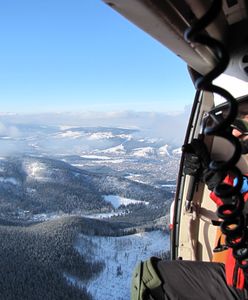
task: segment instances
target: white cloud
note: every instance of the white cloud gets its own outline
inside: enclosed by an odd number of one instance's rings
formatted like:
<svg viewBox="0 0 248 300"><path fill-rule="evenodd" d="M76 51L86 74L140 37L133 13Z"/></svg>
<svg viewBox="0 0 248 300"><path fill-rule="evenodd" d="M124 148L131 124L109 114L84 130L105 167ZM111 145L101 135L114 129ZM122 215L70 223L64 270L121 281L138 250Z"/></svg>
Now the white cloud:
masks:
<svg viewBox="0 0 248 300"><path fill-rule="evenodd" d="M5 123L0 122L0 136L2 136L14 138L19 136L20 134L20 133L17 127L13 126L9 126L4 124Z"/></svg>

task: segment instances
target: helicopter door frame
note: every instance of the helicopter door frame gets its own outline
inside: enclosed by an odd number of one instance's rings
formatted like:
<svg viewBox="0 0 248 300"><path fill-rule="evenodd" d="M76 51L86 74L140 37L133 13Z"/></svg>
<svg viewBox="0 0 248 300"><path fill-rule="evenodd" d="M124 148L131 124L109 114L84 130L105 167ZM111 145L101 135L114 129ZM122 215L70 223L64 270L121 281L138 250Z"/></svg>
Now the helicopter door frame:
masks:
<svg viewBox="0 0 248 300"><path fill-rule="evenodd" d="M216 229L209 223L210 218L214 217L215 205L209 199L209 192L207 188L204 184L199 182L193 186L193 191L191 186L192 182L191 176L183 174L184 154L182 154L177 182L177 188L174 203L173 202L174 208L173 223L171 231L171 259L198 260L211 260L212 256L212 250L215 238L208 239L209 237L213 237ZM185 137L184 144L190 143L193 138L197 138L201 131L203 117L214 105L214 96L212 93L203 91L196 91L195 97L188 125ZM210 149L211 148L212 142L212 137L207 136L204 141ZM209 206L209 211L201 211L202 202L205 206ZM192 198L189 203L189 197L190 193ZM202 216L206 215L205 220Z"/></svg>

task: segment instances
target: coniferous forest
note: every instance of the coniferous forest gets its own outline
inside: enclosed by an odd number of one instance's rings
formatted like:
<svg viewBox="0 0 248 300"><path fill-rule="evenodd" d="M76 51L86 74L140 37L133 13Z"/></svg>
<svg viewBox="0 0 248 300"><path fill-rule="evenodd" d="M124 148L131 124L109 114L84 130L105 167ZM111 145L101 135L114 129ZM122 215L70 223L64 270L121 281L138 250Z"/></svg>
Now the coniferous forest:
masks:
<svg viewBox="0 0 248 300"><path fill-rule="evenodd" d="M96 233L113 234L116 230L106 223L102 228L101 222L74 217L68 217L42 223L25 226L17 226L8 222L1 222L0 229L1 240L0 251L0 288L1 292L0 299L6 300L61 299L92 299L90 295L83 289L78 289L74 286L69 284L66 279L65 274L70 274L78 277L83 281L87 282L93 276L99 273L104 266L104 262L86 262L82 256L77 252L73 246L76 235L80 232L92 232Z"/></svg>
<svg viewBox="0 0 248 300"><path fill-rule="evenodd" d="M92 282L110 268L102 256L94 257L87 253L94 253L92 247L101 247L92 240L97 236L102 237L119 237L140 232L166 229L169 209L174 193L159 183L152 185L128 179L125 174L117 176L114 171L107 174L77 168L66 162L45 157L27 156L5 158L0 160L0 300L37 300L42 299L55 300L78 299L93 300L94 290L87 289ZM122 203L117 207L105 200L105 195L123 198L131 203ZM117 261L118 265L113 275L121 278L124 274L121 262ZM75 244L79 236L83 250L81 253ZM105 214L111 216L101 220L100 214ZM95 213L98 219L94 219ZM125 258L129 255L127 251ZM127 272L131 273L131 268Z"/></svg>

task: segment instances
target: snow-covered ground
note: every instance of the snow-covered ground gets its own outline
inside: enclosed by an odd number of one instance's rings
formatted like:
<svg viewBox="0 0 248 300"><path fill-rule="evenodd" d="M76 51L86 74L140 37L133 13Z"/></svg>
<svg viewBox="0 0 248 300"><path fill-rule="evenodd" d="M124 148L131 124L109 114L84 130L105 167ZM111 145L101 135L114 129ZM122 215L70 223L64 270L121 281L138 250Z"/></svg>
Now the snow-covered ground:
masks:
<svg viewBox="0 0 248 300"><path fill-rule="evenodd" d="M131 173L128 175L124 177L130 180L144 184L146 184L146 182L139 179L140 178L142 178L142 175L140 174L133 174Z"/></svg>
<svg viewBox="0 0 248 300"><path fill-rule="evenodd" d="M40 214L34 214L31 219L33 221L43 222L44 221L54 220L59 218L69 216L69 214L62 213L58 214L59 213L42 213Z"/></svg>
<svg viewBox="0 0 248 300"><path fill-rule="evenodd" d="M5 177L0 177L0 182L6 183L10 183L14 185L20 185L20 184L16 179L12 177L4 178Z"/></svg>
<svg viewBox="0 0 248 300"><path fill-rule="evenodd" d="M123 145L121 144L119 145L118 145L114 147L109 148L104 150L98 151L102 153L117 154L125 154L125 149Z"/></svg>
<svg viewBox="0 0 248 300"><path fill-rule="evenodd" d="M96 132L94 133L89 135L88 138L88 139L92 140L107 139L114 138L114 134L111 132Z"/></svg>
<svg viewBox="0 0 248 300"><path fill-rule="evenodd" d="M122 205L126 206L130 204L139 204L141 203L147 205L150 203L144 201L131 199L118 196L114 195L105 195L103 196L105 201L110 202L115 209L121 206Z"/></svg>
<svg viewBox="0 0 248 300"><path fill-rule="evenodd" d="M108 219L114 216L119 216L127 214L127 213L128 212L119 210L117 211L115 213L115 211L104 213L100 213L88 215L81 214L80 216L85 217L92 219Z"/></svg>
<svg viewBox="0 0 248 300"><path fill-rule="evenodd" d="M109 164L107 165L116 164L120 164L126 161L123 159L111 159L113 158L107 159L98 159L94 158L93 160L92 158L92 164L90 165L94 166L99 165L97 164L102 165L104 163ZM72 166L80 168L84 168L85 167L85 163L81 163L77 164L71 163Z"/></svg>
<svg viewBox="0 0 248 300"><path fill-rule="evenodd" d="M137 148L133 150L133 155L139 157L148 157L154 155L155 155L156 152L154 148L150 147L144 147L142 148Z"/></svg>
<svg viewBox="0 0 248 300"><path fill-rule="evenodd" d="M44 176L47 171L47 168L45 164L38 161L34 161L36 162L26 163L24 163L24 168L28 176L31 177L35 178L37 180L44 180L46 179L45 176Z"/></svg>
<svg viewBox="0 0 248 300"><path fill-rule="evenodd" d="M79 286L84 287L92 294L94 300L126 300L130 299L130 292L131 278L134 267L140 260L144 260L153 255L169 250L169 236L160 231L154 231L119 237L93 237L82 235L79 236L75 246L78 251L83 255L86 260L93 261L98 261L100 260L105 262L105 268L98 277L87 283L77 280L78 279L69 275L71 274L64 274L68 281ZM88 242L94 245L90 252L84 244Z"/></svg>
<svg viewBox="0 0 248 300"><path fill-rule="evenodd" d="M170 156L170 154L168 150L169 146L169 144L168 146L167 144L163 146L158 149L159 154L165 156Z"/></svg>
<svg viewBox="0 0 248 300"><path fill-rule="evenodd" d="M57 137L64 138L69 138L76 139L81 137L85 135L80 132L76 131L67 130L67 131L60 133L58 133L56 137L59 138Z"/></svg>
<svg viewBox="0 0 248 300"><path fill-rule="evenodd" d="M112 157L104 156L96 155L90 154L92 155L81 155L80 157L88 159L92 159L92 160L96 159L103 160L110 160L111 158Z"/></svg>

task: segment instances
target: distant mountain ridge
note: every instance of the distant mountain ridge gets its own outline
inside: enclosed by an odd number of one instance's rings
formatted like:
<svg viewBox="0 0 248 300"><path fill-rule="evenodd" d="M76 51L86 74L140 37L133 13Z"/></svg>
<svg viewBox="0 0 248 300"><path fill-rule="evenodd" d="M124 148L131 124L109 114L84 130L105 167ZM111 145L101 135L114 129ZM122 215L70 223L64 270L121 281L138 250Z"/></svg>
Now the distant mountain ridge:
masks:
<svg viewBox="0 0 248 300"><path fill-rule="evenodd" d="M128 154L135 149L141 148L152 147L155 152L161 153L158 149L168 144L167 152L170 154L174 149L178 148L178 145L165 138L146 136L147 133L140 128L132 129L117 127L106 127L102 126L88 127L79 126L51 125L27 123L13 123L9 122L2 125L0 129L0 138L2 146L0 150L0 155L25 154L39 155L41 153L48 156L56 154L58 155L65 154L78 155L87 153L98 150L103 151L122 145Z"/></svg>
<svg viewBox="0 0 248 300"><path fill-rule="evenodd" d="M175 182L178 167L181 154L179 149L161 138L147 136L138 128L133 129L110 126L76 126L54 125L31 123L9 123L1 131L7 136L0 138L2 145L0 152L6 149L7 154L0 156L0 196L2 200L0 207L0 217L11 219L30 219L41 220L38 215L53 214L74 214L91 215L101 214L111 215L111 211L114 210L113 221L123 221L128 227L144 223L167 214L168 207L173 197L175 185L166 183ZM104 195L116 196L138 201L117 210L109 203L104 200ZM150 203L140 207L139 201Z"/></svg>
<svg viewBox="0 0 248 300"><path fill-rule="evenodd" d="M21 218L25 216L31 216L35 214L48 213L73 213L80 211L84 214L100 212L107 212L113 210L111 204L105 201L103 195L117 195L128 198L144 201L149 201L150 206L160 206L167 199L171 199L172 195L170 192L137 182L122 177L107 175L91 172L74 167L67 163L62 161L44 157L36 157L24 156L0 160L0 195L2 200L0 208L1 215L10 218Z"/></svg>

